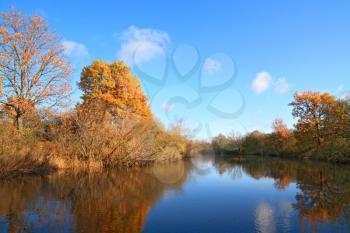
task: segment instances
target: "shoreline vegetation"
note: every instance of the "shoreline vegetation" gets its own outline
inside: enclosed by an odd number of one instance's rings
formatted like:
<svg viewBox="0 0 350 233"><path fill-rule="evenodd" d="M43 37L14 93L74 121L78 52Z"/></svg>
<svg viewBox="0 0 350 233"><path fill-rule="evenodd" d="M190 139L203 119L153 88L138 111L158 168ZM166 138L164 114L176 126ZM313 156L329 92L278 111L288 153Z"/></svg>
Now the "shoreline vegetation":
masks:
<svg viewBox="0 0 350 233"><path fill-rule="evenodd" d="M47 23L39 16L27 16L12 8L10 12L3 12L0 21L0 170L0 178L5 178L29 174L43 174L53 170L65 168L85 168L92 169L142 165L156 161L177 160L189 155L191 149L190 140L185 137L185 130L180 120L166 129L152 114L147 99L142 90L141 83L131 72L130 68L120 61L115 62L93 61L91 65L84 67L82 71L79 86L82 93L81 100L73 109L65 110L64 106L71 106L69 100L72 66L66 56L61 41L58 36L50 32Z"/></svg>
<svg viewBox="0 0 350 233"><path fill-rule="evenodd" d="M295 93L295 101L290 104L293 108L293 115L298 121L293 130L288 129L281 119L276 120L273 125L274 132L267 134L255 131L244 136L236 135L229 136L219 135L210 143L191 141L187 135L189 131L181 120L166 128L153 116L147 98L143 93L141 83L131 72L130 68L120 61L115 62L95 61L83 68L78 86L82 94L80 103L70 110L63 110L72 105L69 101L72 67L65 54L60 38L49 31L47 23L39 16L27 16L11 8L11 12L2 12L0 24L0 179L24 175L41 175L57 169L81 168L92 169L139 166L158 161L167 161L183 159L209 147L219 154L238 155L269 155L285 157L320 159L335 162L350 163L350 105L348 100L336 98L326 93L311 92Z"/></svg>
<svg viewBox="0 0 350 233"><path fill-rule="evenodd" d="M263 133L258 131L254 131L245 135L233 134L226 136L221 134L212 139L211 145L215 153L220 155L235 155L242 160L246 156L254 155L261 156L272 156L299 159L306 159L327 161L337 163L350 163L350 99L347 97L338 99L330 94L310 91L306 91L301 93L296 92L294 95L294 101L289 104L292 108L292 112L293 116L297 121L292 130L288 128L282 119L277 119L272 123L272 133Z"/></svg>

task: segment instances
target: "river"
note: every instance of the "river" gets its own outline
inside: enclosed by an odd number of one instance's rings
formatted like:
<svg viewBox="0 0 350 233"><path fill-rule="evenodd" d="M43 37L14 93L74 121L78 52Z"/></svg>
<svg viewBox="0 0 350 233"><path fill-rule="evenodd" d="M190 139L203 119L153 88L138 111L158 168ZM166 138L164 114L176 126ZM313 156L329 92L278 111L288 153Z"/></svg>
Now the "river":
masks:
<svg viewBox="0 0 350 233"><path fill-rule="evenodd" d="M112 171L77 172L61 171L42 177L24 177L0 182L0 233L11 232L32 232L39 233L72 232L83 233L108 232L131 233L228 233L235 232L240 233L315 232L350 232L350 167L323 163L294 161L278 159L249 159L242 162L229 162L225 159L207 155L177 162L156 164L142 168L116 169Z"/></svg>

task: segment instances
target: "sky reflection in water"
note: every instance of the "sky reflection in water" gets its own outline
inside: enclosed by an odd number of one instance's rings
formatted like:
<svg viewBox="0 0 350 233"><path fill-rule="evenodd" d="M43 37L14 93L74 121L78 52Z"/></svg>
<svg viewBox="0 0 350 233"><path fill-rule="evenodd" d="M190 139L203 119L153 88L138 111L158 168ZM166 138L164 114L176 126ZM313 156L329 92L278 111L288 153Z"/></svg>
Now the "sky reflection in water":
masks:
<svg viewBox="0 0 350 233"><path fill-rule="evenodd" d="M350 167L309 162L305 163L275 159L243 162L244 163L228 162L213 156L205 156L191 160L165 164L160 164L144 168L93 173L79 172L61 172L45 177L29 177L8 181L2 181L0 185L0 233L11 232L118 232L122 233L155 232L169 233L250 232L272 233L283 232L350 232Z"/></svg>

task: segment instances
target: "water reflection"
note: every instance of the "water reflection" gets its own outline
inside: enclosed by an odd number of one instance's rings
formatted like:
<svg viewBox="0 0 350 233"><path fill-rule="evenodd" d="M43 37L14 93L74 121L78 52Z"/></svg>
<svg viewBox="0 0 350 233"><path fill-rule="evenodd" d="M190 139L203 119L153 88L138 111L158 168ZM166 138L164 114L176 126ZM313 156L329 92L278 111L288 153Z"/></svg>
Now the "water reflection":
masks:
<svg viewBox="0 0 350 233"><path fill-rule="evenodd" d="M257 232L265 233L288 232L350 232L350 170L348 166L339 166L320 163L301 162L273 159L265 160L261 159L242 162L232 162L211 156L207 156L190 160L152 166L143 168L112 171L108 172L62 172L43 177L26 177L14 180L0 182L0 233L11 232L119 232L124 233L157 232ZM164 199L168 191L175 191L175 197Z"/></svg>
<svg viewBox="0 0 350 233"><path fill-rule="evenodd" d="M260 202L262 203L259 203L256 209L255 218L256 223L255 221L257 231L260 233L274 233L275 231L274 212L271 205L270 204L265 202Z"/></svg>
<svg viewBox="0 0 350 233"><path fill-rule="evenodd" d="M295 195L295 201L292 206L298 212L300 228L300 232L319 232L319 227L323 224L329 223L336 224L343 224L347 225L348 232L350 232L350 167L324 163L310 162L304 162L275 159L263 159L247 161L238 163L234 162L227 163L224 159L217 159L215 163L220 172L224 171L230 173L238 168L236 166L241 166L245 173L256 179L267 178L272 178L274 181L274 187L278 190L284 190L294 183L298 189ZM256 221L260 232L274 232L273 223L273 209L266 203L261 203L257 206L256 217ZM291 205L287 204L288 205L278 209L284 209L288 216L284 226L290 225L290 221Z"/></svg>
<svg viewBox="0 0 350 233"><path fill-rule="evenodd" d="M139 169L120 170L112 172L92 173L83 172L79 173L66 172L45 177L28 177L13 181L2 182L0 192L1 199L0 204L0 216L1 232L100 232L138 233L142 231L144 223L149 211L167 189L179 189L186 178L186 166L184 162L162 164L156 167Z"/></svg>

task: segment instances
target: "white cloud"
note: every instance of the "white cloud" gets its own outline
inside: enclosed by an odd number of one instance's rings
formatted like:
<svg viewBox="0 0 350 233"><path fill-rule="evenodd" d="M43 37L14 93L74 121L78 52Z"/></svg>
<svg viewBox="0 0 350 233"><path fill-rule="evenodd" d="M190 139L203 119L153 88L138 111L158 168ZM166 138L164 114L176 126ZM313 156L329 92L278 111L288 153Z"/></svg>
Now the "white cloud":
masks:
<svg viewBox="0 0 350 233"><path fill-rule="evenodd" d="M122 33L119 39L122 41L121 47L117 54L118 59L122 60L129 65L133 65L148 61L157 56L165 54L165 51L170 42L170 38L166 32L149 28L139 28L135 26L130 26L127 30Z"/></svg>
<svg viewBox="0 0 350 233"><path fill-rule="evenodd" d="M63 42L62 43L65 55L76 58L81 57L85 58L88 57L89 57L89 53L85 45L74 41L67 40L63 40Z"/></svg>
<svg viewBox="0 0 350 233"><path fill-rule="evenodd" d="M255 93L260 94L270 89L271 87L276 92L280 94L281 94L285 93L290 91L290 85L285 78L278 78L276 81L269 72L261 72L256 75L256 77L252 83L252 89L253 89Z"/></svg>
<svg viewBox="0 0 350 233"><path fill-rule="evenodd" d="M284 78L280 78L275 82L274 83L274 87L275 91L281 94L288 92L290 90L290 86L286 79Z"/></svg>
<svg viewBox="0 0 350 233"><path fill-rule="evenodd" d="M271 86L273 79L272 81L272 76L267 72L260 72L260 74L259 72L254 80L253 79L252 87L255 93L259 94L264 92L268 90Z"/></svg>
<svg viewBox="0 0 350 233"><path fill-rule="evenodd" d="M217 60L212 58L207 58L204 63L203 68L204 71L209 74L212 74L221 70L221 65L220 61Z"/></svg>

